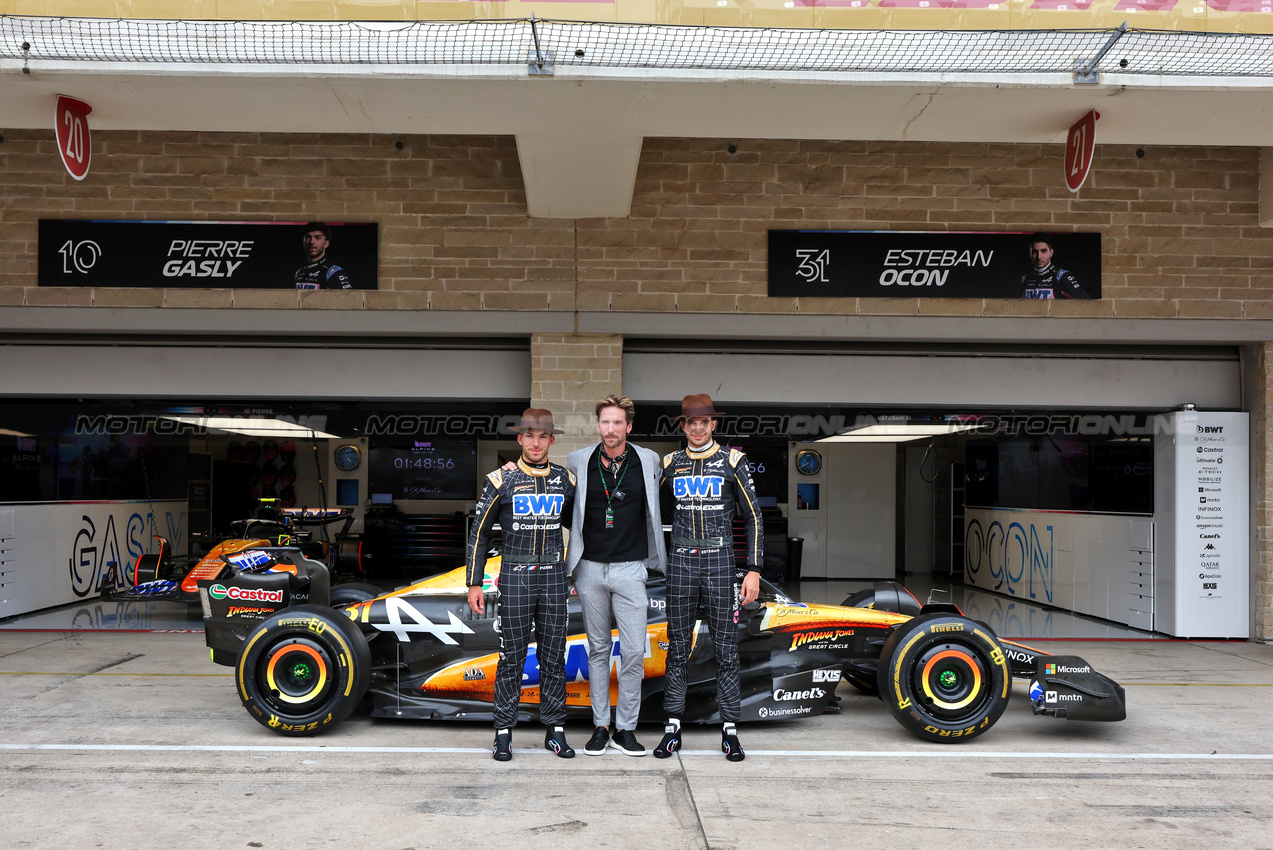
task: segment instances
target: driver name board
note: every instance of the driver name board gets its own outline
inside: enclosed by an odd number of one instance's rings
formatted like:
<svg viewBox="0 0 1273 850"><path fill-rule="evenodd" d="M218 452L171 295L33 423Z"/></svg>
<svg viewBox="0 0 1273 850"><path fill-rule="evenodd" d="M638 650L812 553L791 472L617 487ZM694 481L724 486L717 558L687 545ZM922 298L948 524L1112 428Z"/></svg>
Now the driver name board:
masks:
<svg viewBox="0 0 1273 850"><path fill-rule="evenodd" d="M374 223L318 222L132 221L40 219L38 230L38 281L40 286L294 289L377 289L378 225Z"/></svg>

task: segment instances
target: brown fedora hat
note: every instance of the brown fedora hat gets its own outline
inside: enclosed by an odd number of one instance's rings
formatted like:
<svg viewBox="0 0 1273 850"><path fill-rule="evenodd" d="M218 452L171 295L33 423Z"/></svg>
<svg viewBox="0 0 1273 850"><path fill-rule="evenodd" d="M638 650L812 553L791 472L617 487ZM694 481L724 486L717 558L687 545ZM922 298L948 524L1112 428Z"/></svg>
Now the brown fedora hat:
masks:
<svg viewBox="0 0 1273 850"><path fill-rule="evenodd" d="M704 416L718 416L724 412L715 409L711 397L706 394L692 394L684 397L682 401L682 411L678 420Z"/></svg>
<svg viewBox="0 0 1273 850"><path fill-rule="evenodd" d="M555 428L552 414L550 410L535 408L528 408L523 412L520 424L510 430L516 433L524 433L529 430L540 430L554 435L564 433L564 431Z"/></svg>

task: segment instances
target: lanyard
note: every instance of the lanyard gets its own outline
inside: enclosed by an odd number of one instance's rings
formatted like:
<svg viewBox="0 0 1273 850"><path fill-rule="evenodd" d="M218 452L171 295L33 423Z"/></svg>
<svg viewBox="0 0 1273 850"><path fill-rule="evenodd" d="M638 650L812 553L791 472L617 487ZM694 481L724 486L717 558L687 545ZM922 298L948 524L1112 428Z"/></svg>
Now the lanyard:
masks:
<svg viewBox="0 0 1273 850"><path fill-rule="evenodd" d="M601 453L605 451L603 446L597 453L597 465L600 478L607 500L607 505L605 515L605 529L614 529L613 496L618 493L623 479L626 474L627 462L623 461L621 470L617 473L613 491L607 486L605 470L601 462Z"/></svg>

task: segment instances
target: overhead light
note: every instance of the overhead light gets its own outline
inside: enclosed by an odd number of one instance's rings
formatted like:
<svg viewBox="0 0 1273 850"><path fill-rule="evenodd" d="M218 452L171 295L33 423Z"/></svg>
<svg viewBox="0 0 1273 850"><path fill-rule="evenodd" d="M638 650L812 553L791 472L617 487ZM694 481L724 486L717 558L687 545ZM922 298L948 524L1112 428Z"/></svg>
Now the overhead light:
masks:
<svg viewBox="0 0 1273 850"><path fill-rule="evenodd" d="M209 431L217 431L253 437L331 438L338 439L337 435L316 430L311 427L277 419L236 417L164 416L165 419L202 427Z"/></svg>
<svg viewBox="0 0 1273 850"><path fill-rule="evenodd" d="M881 424L871 425L821 439L815 442L862 443L898 443L957 433L978 428L977 424L940 423L934 424L899 424Z"/></svg>

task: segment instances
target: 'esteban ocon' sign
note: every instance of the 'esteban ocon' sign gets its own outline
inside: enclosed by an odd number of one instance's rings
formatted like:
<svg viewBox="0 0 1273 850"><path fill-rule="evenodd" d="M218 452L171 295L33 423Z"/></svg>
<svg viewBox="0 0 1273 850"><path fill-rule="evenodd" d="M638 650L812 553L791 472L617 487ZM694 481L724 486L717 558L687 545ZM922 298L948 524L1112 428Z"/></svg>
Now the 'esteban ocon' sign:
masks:
<svg viewBox="0 0 1273 850"><path fill-rule="evenodd" d="M377 227L375 223L326 223L322 243L311 252L306 244L307 222L209 222L66 220L41 219L38 231L38 278L40 286L305 289L328 288L377 289Z"/></svg>
<svg viewBox="0 0 1273 850"><path fill-rule="evenodd" d="M1050 234L1023 232L997 233L770 230L769 235L769 296L774 297L865 297L1097 299L1101 298L1101 254L1099 233Z"/></svg>

